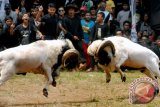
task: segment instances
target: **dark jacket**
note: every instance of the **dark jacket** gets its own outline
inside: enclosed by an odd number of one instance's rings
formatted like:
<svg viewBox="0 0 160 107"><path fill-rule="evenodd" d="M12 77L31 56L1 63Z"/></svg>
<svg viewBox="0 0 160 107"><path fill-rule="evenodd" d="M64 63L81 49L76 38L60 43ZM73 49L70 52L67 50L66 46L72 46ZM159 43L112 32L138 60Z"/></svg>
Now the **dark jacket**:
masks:
<svg viewBox="0 0 160 107"><path fill-rule="evenodd" d="M150 2L150 9L151 17L151 21L150 19L152 29L156 30L160 30L160 20L157 19L160 19L160 7L159 3L160 5L160 0L149 0Z"/></svg>
<svg viewBox="0 0 160 107"><path fill-rule="evenodd" d="M155 53L160 59L160 48L157 44L153 43L152 47L151 45L151 49L154 53L155 51Z"/></svg>
<svg viewBox="0 0 160 107"><path fill-rule="evenodd" d="M41 21L42 23L42 29L44 30L41 31L45 36L46 39L57 39L57 30L58 16L56 15L52 16L49 14L45 14L47 15L43 16Z"/></svg>
<svg viewBox="0 0 160 107"><path fill-rule="evenodd" d="M90 38L91 36L91 41L98 40L96 39L101 39L108 36L109 32L109 28L107 24L105 23L102 25L101 25L97 23L96 23L92 29L91 31L91 35Z"/></svg>
<svg viewBox="0 0 160 107"><path fill-rule="evenodd" d="M74 18L69 18L67 15L64 19L64 24L65 28L67 31L68 32L65 36L65 38L67 38L71 40L71 41L75 41L73 39L73 36L77 36L80 40L83 39L83 33L81 24L80 19L80 18L75 16Z"/></svg>

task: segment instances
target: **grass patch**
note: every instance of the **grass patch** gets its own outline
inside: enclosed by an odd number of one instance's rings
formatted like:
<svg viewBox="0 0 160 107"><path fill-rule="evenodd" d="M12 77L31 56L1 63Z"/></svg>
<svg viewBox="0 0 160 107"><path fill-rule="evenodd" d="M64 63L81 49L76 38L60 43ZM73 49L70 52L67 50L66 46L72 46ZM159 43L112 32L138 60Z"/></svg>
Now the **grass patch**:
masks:
<svg viewBox="0 0 160 107"><path fill-rule="evenodd" d="M146 76L138 71L130 71L126 72L127 81L124 83L121 82L120 75L119 73L111 73L111 79L110 83L107 84L105 80L105 73L101 72L87 72L83 71L79 72L71 72L63 71L65 72L61 72L60 77L57 78L57 87L54 87L50 86L49 89L49 96L50 97L46 98L42 95L42 90L45 84L45 79L43 75L27 74L26 76L16 75L14 76L2 86L0 88L0 107L5 107L5 104L7 107L11 106L12 107L68 107L159 107L160 103L160 95L157 96L151 103L143 105L130 105L128 102L128 88L133 80L137 78L143 77Z"/></svg>

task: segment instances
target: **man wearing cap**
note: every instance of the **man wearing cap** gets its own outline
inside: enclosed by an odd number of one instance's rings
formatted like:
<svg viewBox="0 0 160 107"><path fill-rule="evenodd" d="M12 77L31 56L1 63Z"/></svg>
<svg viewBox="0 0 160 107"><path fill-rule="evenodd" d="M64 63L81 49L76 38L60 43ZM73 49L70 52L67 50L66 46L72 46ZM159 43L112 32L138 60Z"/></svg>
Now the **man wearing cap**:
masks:
<svg viewBox="0 0 160 107"><path fill-rule="evenodd" d="M4 24L5 21L4 20L6 16L9 16L13 18L13 21L15 25L17 22L17 15L15 11L12 11L11 6L9 3L6 3L4 7L4 11L5 10L3 13L2 11L0 15L0 19Z"/></svg>
<svg viewBox="0 0 160 107"><path fill-rule="evenodd" d="M78 9L76 5L72 4L71 4L66 7L67 15L64 19L64 24L67 32L65 36L65 38L67 38L71 40L74 46L80 53L81 57L80 62L83 63L85 62L85 59L83 53L84 55L82 45L83 33L82 29L81 22L80 18L76 16L76 12Z"/></svg>

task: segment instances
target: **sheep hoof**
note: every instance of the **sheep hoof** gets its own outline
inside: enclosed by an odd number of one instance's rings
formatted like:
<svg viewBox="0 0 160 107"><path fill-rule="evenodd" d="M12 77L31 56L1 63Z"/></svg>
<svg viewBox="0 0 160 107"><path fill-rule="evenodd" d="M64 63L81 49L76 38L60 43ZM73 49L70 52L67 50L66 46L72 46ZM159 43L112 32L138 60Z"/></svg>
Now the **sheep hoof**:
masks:
<svg viewBox="0 0 160 107"><path fill-rule="evenodd" d="M52 84L53 87L56 87L56 83L57 85L56 81L53 81Z"/></svg>
<svg viewBox="0 0 160 107"><path fill-rule="evenodd" d="M126 80L126 76L124 75L125 76L121 77L122 82L125 82Z"/></svg>
<svg viewBox="0 0 160 107"><path fill-rule="evenodd" d="M156 79L159 77L155 76Z"/></svg>
<svg viewBox="0 0 160 107"><path fill-rule="evenodd" d="M43 91L43 95L46 97L48 97L48 92L46 88L44 88Z"/></svg>
<svg viewBox="0 0 160 107"><path fill-rule="evenodd" d="M157 87L156 86L154 95L157 95L159 92L159 88Z"/></svg>
<svg viewBox="0 0 160 107"><path fill-rule="evenodd" d="M110 79L106 79L106 83L109 83L110 81Z"/></svg>
<svg viewBox="0 0 160 107"><path fill-rule="evenodd" d="M17 75L21 75L25 76L27 74L25 73L16 73Z"/></svg>

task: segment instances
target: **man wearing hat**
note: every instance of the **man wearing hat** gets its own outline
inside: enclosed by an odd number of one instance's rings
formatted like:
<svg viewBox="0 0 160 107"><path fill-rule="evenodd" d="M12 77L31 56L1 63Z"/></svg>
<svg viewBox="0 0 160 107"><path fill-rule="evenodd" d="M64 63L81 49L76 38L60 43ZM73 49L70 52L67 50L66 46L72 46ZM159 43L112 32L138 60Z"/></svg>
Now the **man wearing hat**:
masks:
<svg viewBox="0 0 160 107"><path fill-rule="evenodd" d="M4 7L4 11L5 10L3 13L2 11L0 15L0 19L4 24L5 21L4 20L6 16L9 16L13 18L13 21L15 25L17 22L17 15L15 11L12 11L10 3L6 3Z"/></svg>
<svg viewBox="0 0 160 107"><path fill-rule="evenodd" d="M76 12L78 9L76 5L72 4L71 4L66 7L67 15L64 19L64 24L67 32L65 36L65 38L67 38L71 40L75 48L79 51L81 56L80 57L80 63L85 63L85 59L83 53L84 55L82 45L83 36L83 32L82 30L81 21L80 19L77 15L76 17ZM81 64L82 66L84 65L82 64Z"/></svg>

